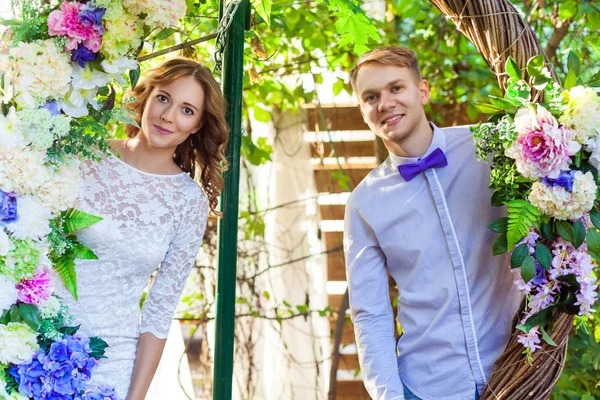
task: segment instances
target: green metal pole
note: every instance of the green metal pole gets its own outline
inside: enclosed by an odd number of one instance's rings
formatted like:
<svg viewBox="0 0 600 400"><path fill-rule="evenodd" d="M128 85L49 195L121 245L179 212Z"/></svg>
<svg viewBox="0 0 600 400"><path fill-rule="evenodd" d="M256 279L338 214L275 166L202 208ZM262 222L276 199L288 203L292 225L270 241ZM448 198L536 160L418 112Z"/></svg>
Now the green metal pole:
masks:
<svg viewBox="0 0 600 400"><path fill-rule="evenodd" d="M217 290L216 299L216 327L213 390L213 400L230 400L232 396L232 384L234 349L235 304L236 290L237 245L240 159L242 107L243 53L244 44L245 12L248 0L243 0L238 8L231 24L227 38L224 55L223 76L223 88L224 96L227 102L227 120L230 127L230 139L227 150L227 159L229 163L229 168L224 175L225 183L222 194L222 202L221 209L223 214L219 228L219 253Z"/></svg>

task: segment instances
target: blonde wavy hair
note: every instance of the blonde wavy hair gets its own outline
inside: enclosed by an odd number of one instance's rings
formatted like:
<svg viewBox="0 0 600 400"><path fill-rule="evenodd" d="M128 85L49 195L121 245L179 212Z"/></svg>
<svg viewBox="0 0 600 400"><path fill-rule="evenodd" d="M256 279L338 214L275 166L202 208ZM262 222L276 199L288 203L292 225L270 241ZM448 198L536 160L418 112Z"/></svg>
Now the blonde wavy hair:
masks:
<svg viewBox="0 0 600 400"><path fill-rule="evenodd" d="M192 178L196 180L197 172L200 172L199 180L208 198L211 212L219 217L221 213L217 210L218 204L218 199L224 183L222 173L228 166L225 156L225 151L229 138L229 128L225 118L225 101L219 85L208 68L194 60L179 57L168 60L155 67L148 70L144 79L140 81L130 93L136 100L127 104L128 108L136 113L135 120L141 126L141 118L147 99L154 88L158 85L168 84L181 77L192 76L201 86L204 92L204 106L202 112L202 125L198 132L189 136L186 140L177 147L173 157L176 164L184 171L189 173ZM135 137L140 129L128 123L124 129L128 137Z"/></svg>

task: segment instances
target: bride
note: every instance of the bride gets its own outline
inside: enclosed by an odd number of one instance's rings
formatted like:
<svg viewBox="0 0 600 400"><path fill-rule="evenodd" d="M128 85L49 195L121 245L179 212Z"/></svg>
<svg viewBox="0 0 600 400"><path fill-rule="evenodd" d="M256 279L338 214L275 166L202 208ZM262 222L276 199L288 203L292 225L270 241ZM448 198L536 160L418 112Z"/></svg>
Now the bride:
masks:
<svg viewBox="0 0 600 400"><path fill-rule="evenodd" d="M207 68L190 59L174 58L148 71L146 79L138 84L133 91L136 101L129 104L141 129L126 125L127 140L110 140L111 155L98 162L87 162L82 165L82 179L78 209L100 216L103 220L79 232L79 240L95 252L97 260L76 260L79 300L75 300L63 287L58 289L82 333L103 338L109 346L92 378L94 385L115 385L118 396L131 400L142 400L145 396L162 354L171 321L182 290L202 241L209 211L217 214L218 197L223 185L221 174L226 163L224 156L229 130L224 117L225 103L219 86ZM140 312L142 294L160 263L158 271Z"/></svg>

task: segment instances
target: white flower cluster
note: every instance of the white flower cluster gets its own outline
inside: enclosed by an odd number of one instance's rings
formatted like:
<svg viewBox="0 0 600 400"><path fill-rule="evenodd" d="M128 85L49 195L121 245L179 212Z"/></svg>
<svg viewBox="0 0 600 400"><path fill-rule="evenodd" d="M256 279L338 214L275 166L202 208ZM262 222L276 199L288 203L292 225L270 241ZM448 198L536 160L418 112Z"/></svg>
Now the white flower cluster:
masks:
<svg viewBox="0 0 600 400"><path fill-rule="evenodd" d="M551 187L541 182L534 182L529 197L529 202L538 208L542 213L553 217L560 220L571 220L581 218L584 213L589 211L593 207L596 196L597 185L591 172L585 172L577 171L574 176L573 183L573 188L571 192L561 186L557 186Z"/></svg>
<svg viewBox="0 0 600 400"><path fill-rule="evenodd" d="M23 42L9 50L7 54L0 55L0 70L5 71L3 84L4 94L2 101L6 103L13 99L18 106L32 108L45 104L46 98L62 98L68 93L72 69L69 56L57 48L53 40L38 40L30 43Z"/></svg>
<svg viewBox="0 0 600 400"><path fill-rule="evenodd" d="M562 94L566 101L562 109L562 114L560 120L562 124L570 127L576 131L576 139L582 144L587 144L591 140L595 140L600 134L600 98L592 88L588 88L581 86L576 86L567 91Z"/></svg>

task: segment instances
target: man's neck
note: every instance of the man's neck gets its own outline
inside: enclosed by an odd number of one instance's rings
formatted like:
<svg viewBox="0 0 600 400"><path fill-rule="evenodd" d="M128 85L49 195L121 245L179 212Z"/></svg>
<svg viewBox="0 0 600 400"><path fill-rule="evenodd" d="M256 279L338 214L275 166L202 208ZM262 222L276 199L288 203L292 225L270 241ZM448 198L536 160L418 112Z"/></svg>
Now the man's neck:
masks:
<svg viewBox="0 0 600 400"><path fill-rule="evenodd" d="M399 143L385 143L389 151L397 156L411 158L415 158L423 156L431 144L433 137L433 129L427 120L424 118L418 127L406 139Z"/></svg>

